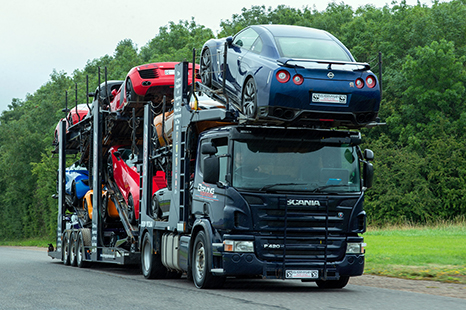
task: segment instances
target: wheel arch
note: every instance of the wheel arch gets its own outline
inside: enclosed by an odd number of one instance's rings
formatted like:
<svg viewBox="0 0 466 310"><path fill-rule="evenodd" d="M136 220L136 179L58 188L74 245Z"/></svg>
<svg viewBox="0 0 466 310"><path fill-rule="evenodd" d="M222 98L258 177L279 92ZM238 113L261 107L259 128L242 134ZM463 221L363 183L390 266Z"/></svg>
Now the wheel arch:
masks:
<svg viewBox="0 0 466 310"><path fill-rule="evenodd" d="M204 231L206 238L210 243L209 246L211 246L213 239L213 234L212 227L210 223L207 219L198 219L193 225L190 241L189 245L188 258L188 268L191 268L192 257L191 257L194 246L194 242L197 236L200 231ZM213 251L210 251L211 256L213 257Z"/></svg>

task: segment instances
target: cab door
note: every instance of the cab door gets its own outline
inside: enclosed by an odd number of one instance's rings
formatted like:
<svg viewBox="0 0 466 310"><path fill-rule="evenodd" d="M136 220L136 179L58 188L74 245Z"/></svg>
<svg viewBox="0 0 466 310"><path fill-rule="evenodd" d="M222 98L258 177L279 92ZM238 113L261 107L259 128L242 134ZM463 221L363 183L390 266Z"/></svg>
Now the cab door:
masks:
<svg viewBox="0 0 466 310"><path fill-rule="evenodd" d="M193 187L193 194L192 213L197 217L208 217L214 227L220 228L223 224L223 213L225 202L225 186L222 184L226 184L227 162L227 156L226 155L228 151L227 138L223 137L224 138L203 139L199 145L198 157L197 159L196 170ZM205 175L206 171L206 158L209 157L218 160L218 182L215 183L206 181ZM203 154L202 150L206 148L203 146L213 147L211 154Z"/></svg>

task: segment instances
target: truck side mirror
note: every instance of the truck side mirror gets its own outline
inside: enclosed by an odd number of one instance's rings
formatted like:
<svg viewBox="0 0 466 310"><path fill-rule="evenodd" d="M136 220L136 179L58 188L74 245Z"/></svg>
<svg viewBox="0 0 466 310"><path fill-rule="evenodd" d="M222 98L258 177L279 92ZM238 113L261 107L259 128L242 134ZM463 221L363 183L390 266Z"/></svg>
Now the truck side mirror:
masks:
<svg viewBox="0 0 466 310"><path fill-rule="evenodd" d="M201 154L213 155L217 153L217 149L213 144L209 143L203 143L201 147Z"/></svg>
<svg viewBox="0 0 466 310"><path fill-rule="evenodd" d="M363 182L364 187L369 188L371 188L373 184L374 169L372 164L368 162L365 162L363 168Z"/></svg>
<svg viewBox="0 0 466 310"><path fill-rule="evenodd" d="M204 161L203 181L207 183L216 184L219 180L219 158L216 156L211 155L211 156L205 158Z"/></svg>
<svg viewBox="0 0 466 310"><path fill-rule="evenodd" d="M373 151L369 149L365 149L364 152L364 156L365 160L370 161L374 160L374 155Z"/></svg>

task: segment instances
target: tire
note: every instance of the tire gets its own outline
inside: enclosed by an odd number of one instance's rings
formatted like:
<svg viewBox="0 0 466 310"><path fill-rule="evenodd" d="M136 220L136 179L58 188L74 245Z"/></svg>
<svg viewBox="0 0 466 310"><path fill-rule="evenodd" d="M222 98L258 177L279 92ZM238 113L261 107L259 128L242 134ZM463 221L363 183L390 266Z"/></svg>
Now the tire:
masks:
<svg viewBox="0 0 466 310"><path fill-rule="evenodd" d="M84 242L83 233L84 232L80 231L76 239L76 243L77 243L75 248L76 250L76 257L77 267L81 268L85 268L88 267L89 263L85 261L84 260L85 256L84 247Z"/></svg>
<svg viewBox="0 0 466 310"><path fill-rule="evenodd" d="M200 62L200 73L202 84L203 84L208 87L212 87L212 73L213 75L212 66L212 60L210 51L208 47L202 51Z"/></svg>
<svg viewBox="0 0 466 310"><path fill-rule="evenodd" d="M70 233L66 231L64 234L63 239L62 247L63 259L63 263L66 265L70 265Z"/></svg>
<svg viewBox="0 0 466 310"><path fill-rule="evenodd" d="M202 289L216 288L220 288L224 285L225 277L214 276L210 271L210 266L212 265L211 258L211 250L209 245L204 231L200 231L195 239L192 255L192 275L193 281L196 287Z"/></svg>
<svg viewBox="0 0 466 310"><path fill-rule="evenodd" d="M151 209L152 215L155 219L162 219L163 213L160 207L160 205L156 195L154 194L152 197Z"/></svg>
<svg viewBox="0 0 466 310"><path fill-rule="evenodd" d="M329 280L325 281L321 280L316 281L316 285L317 284L319 288L326 289L340 289L344 287L348 284L349 280L349 276L340 276L340 279L338 280Z"/></svg>
<svg viewBox="0 0 466 310"><path fill-rule="evenodd" d="M108 215L108 195L107 192L104 196L103 194L101 208L102 208L101 213L102 223L105 225L107 223Z"/></svg>
<svg viewBox="0 0 466 310"><path fill-rule="evenodd" d="M73 207L77 207L78 205L78 201L76 187L76 182L73 180L71 187L71 194L70 192L71 199L71 203Z"/></svg>
<svg viewBox="0 0 466 310"><path fill-rule="evenodd" d="M243 114L248 118L255 119L257 116L257 90L256 85L253 78L249 78L246 82L243 88L241 104Z"/></svg>
<svg viewBox="0 0 466 310"><path fill-rule="evenodd" d="M161 254L154 254L154 251L149 233L146 233L143 239L141 253L141 267L143 275L147 279L161 279L166 278L167 274L167 269L163 265L161 259Z"/></svg>
<svg viewBox="0 0 466 310"><path fill-rule="evenodd" d="M84 220L86 224L91 222L87 200L83 198L83 204L84 216Z"/></svg>
<svg viewBox="0 0 466 310"><path fill-rule="evenodd" d="M134 203L132 195L129 195L128 200L128 219L130 223L130 224L135 225L136 223L136 217Z"/></svg>
<svg viewBox="0 0 466 310"><path fill-rule="evenodd" d="M125 93L127 103L128 103L132 101L138 101L138 96L134 91L131 80L129 77L126 81L126 87L125 85L126 91L126 95Z"/></svg>
<svg viewBox="0 0 466 310"><path fill-rule="evenodd" d="M73 231L70 236L71 236L69 242L69 247L70 265L73 266L77 266L77 259L76 255L77 251L76 249L77 243L77 231Z"/></svg>

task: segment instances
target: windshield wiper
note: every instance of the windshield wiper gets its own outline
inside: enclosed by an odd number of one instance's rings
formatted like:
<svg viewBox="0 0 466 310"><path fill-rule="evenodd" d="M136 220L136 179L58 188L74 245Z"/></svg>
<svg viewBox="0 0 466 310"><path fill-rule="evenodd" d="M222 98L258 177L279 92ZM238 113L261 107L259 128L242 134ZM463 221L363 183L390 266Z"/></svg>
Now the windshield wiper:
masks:
<svg viewBox="0 0 466 310"><path fill-rule="evenodd" d="M314 192L321 192L325 189L332 187L348 187L348 185L342 184L329 184L327 185L315 188L315 189L311 191Z"/></svg>
<svg viewBox="0 0 466 310"><path fill-rule="evenodd" d="M271 184L263 186L259 191L266 191L276 186L287 186L302 185L306 185L309 183L278 183L274 184Z"/></svg>

